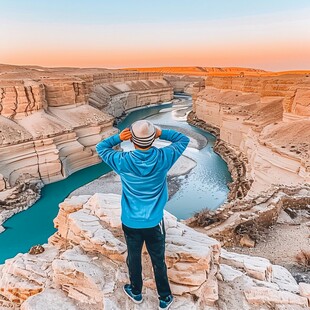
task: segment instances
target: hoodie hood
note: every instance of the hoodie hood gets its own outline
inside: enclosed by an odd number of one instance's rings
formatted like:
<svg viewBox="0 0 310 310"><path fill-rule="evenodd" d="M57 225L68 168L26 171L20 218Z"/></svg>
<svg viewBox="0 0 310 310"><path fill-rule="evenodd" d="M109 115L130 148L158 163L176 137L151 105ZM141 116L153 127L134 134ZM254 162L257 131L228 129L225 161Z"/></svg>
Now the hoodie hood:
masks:
<svg viewBox="0 0 310 310"><path fill-rule="evenodd" d="M131 167L135 174L139 175L140 176L148 176L148 175L153 173L156 168L156 166L158 162L158 150L156 147L152 146L151 148L145 151L143 150L138 150L138 149L131 152Z"/></svg>

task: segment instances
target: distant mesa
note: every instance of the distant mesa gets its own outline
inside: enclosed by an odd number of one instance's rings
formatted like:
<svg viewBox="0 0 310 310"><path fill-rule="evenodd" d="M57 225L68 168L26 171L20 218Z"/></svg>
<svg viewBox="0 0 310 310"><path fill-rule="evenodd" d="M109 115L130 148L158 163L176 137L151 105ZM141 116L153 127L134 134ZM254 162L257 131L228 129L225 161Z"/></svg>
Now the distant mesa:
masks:
<svg viewBox="0 0 310 310"><path fill-rule="evenodd" d="M149 67L147 68L127 68L123 70L136 70L140 72L160 72L166 74L179 74L199 76L213 75L218 76L224 76L228 75L233 76L238 76L253 75L251 76L260 75L265 73L269 73L268 71L257 69L237 67Z"/></svg>

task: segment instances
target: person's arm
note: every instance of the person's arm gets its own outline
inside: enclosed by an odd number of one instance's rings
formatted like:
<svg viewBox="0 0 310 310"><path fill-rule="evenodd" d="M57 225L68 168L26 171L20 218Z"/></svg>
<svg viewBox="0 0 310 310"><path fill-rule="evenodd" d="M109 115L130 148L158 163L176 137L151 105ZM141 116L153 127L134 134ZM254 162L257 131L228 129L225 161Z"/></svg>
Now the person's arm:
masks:
<svg viewBox="0 0 310 310"><path fill-rule="evenodd" d="M128 128L124 129L120 134L116 134L108 138L107 138L100 142L96 145L96 150L99 155L103 161L107 163L115 172L119 173L121 166L121 160L123 156L123 152L117 151L113 149L113 147L119 144L123 141L125 140L129 140L131 138L131 134Z"/></svg>
<svg viewBox="0 0 310 310"><path fill-rule="evenodd" d="M169 141L173 142L170 145L163 148L162 149L164 152L166 158L165 163L166 164L168 169L170 169L177 160L182 154L186 148L190 140L187 136L181 133L171 129L163 129L160 134L159 137L160 139Z"/></svg>

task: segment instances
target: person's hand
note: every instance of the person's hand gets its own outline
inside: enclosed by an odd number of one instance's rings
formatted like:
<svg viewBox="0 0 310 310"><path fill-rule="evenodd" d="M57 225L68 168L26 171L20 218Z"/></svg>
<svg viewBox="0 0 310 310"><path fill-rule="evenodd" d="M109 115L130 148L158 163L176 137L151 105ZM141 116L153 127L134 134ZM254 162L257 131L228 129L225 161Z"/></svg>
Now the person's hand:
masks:
<svg viewBox="0 0 310 310"><path fill-rule="evenodd" d="M129 128L125 128L119 135L119 136L122 141L129 140L133 137L132 136L131 132Z"/></svg>
<svg viewBox="0 0 310 310"><path fill-rule="evenodd" d="M155 127L156 129L155 139L161 136L162 130L161 131L160 127L157 126Z"/></svg>

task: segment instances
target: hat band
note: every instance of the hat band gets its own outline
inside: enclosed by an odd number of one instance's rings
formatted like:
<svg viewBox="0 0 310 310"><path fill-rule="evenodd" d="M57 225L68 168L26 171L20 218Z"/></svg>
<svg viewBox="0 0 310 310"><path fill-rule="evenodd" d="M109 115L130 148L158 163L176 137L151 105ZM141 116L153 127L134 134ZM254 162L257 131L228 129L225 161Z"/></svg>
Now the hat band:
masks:
<svg viewBox="0 0 310 310"><path fill-rule="evenodd" d="M149 146L154 142L155 138L155 134L154 132L151 136L144 138L140 138L139 136L139 138L133 135L132 136L132 142L138 146L143 147L144 147L144 148Z"/></svg>
<svg viewBox="0 0 310 310"><path fill-rule="evenodd" d="M131 139L133 143L140 147L145 148L151 146L155 139L156 132L155 131L150 135L146 137L137 137L134 132L132 127L131 125L130 130L132 134L132 138Z"/></svg>

